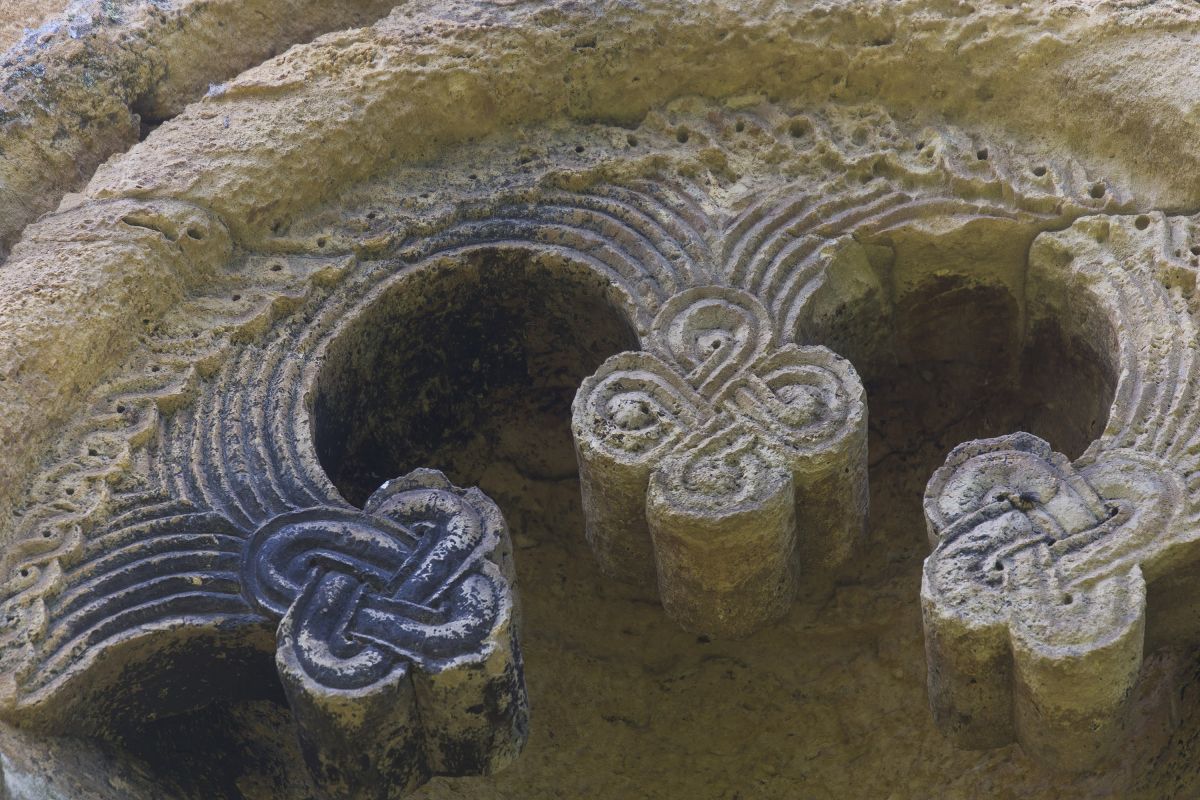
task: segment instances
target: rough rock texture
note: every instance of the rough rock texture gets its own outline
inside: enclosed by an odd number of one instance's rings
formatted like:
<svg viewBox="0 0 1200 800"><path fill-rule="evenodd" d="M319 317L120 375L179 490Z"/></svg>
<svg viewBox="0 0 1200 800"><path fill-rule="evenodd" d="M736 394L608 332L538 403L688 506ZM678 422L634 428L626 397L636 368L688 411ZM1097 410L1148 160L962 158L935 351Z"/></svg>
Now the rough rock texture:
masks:
<svg viewBox="0 0 1200 800"><path fill-rule="evenodd" d="M22 39L26 32L39 26L45 19L62 11L62 3L44 0L3 0L0 4L0 50L5 50Z"/></svg>
<svg viewBox="0 0 1200 800"><path fill-rule="evenodd" d="M80 189L100 162L137 142L145 133L220 82L299 41L305 41L330 30L367 23L387 12L394 4L385 0L358 0L334 3L304 1L248 3L241 0L158 2L154 0L78 0L21 36L0 58L0 260L5 256L25 225L56 206L65 193ZM14 9L14 19L27 20L30 9Z"/></svg>
<svg viewBox="0 0 1200 800"><path fill-rule="evenodd" d="M473 782L432 781L424 796L1186 797L1197 793L1193 523L1195 239L1197 135L1195 7L1181 3L925 3L436 3L398 9L381 22L298 46L216 88L100 168L83 191L22 232L0 293L0 495L5 513L5 651L11 712L55 679L56 638L73 618L72 582L108 551L134 498L213 499L246 512L267 499L245 476L274 473L249 443L285 441L307 480L359 505L382 480L427 465L493 496L513 528L532 712L529 748L507 771ZM641 525L672 547L654 566L665 610L650 591L603 578L583 534L599 511L581 506L569 408L579 385L617 353L659 353L659 312L691 288L716 284L752 294L765 308L777 354L838 353L865 395L871 524L862 544L834 550L828 582L791 600L791 561L813 499L829 500L814 529L861 514L861 438L847 479L798 493L797 469L764 433L740 451L762 460L768 495L738 556L773 576L750 600L683 546L698 526L678 522L678 471L585 489L626 531ZM99 740L60 743L5 729L3 770L11 795L288 798L315 792L289 728L283 686L259 674L239 700L175 678L147 650L145 664L171 701ZM92 164L133 142L135 98L158 86L151 108L178 109L155 60L134 49L104 87L44 100L25 144L4 152L22 182L11 197L45 206L70 184L45 163ZM90 103L111 104L112 126L67 139L61 162L40 160L57 115L89 114ZM754 611L736 643L708 624L733 608ZM219 486L197 483L190 466L220 451ZM42 97L13 75L4 100ZM1019 453L1020 469L993 470L993 453ZM108 40L65 33L66 52ZM649 575L644 540L640 557L611 556ZM739 510L711 506L723 534ZM296 426L285 436L267 435L275 418ZM65 648L68 668L90 668ZM102 769L109 786L81 777Z"/></svg>

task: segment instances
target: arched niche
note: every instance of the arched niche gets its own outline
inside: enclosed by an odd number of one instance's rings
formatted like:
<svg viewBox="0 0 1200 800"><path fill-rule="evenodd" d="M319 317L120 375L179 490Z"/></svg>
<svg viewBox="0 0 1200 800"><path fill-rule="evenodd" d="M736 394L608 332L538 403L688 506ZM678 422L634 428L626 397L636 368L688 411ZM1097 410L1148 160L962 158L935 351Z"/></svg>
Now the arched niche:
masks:
<svg viewBox="0 0 1200 800"><path fill-rule="evenodd" d="M568 422L571 401L582 379L613 353L640 347L628 304L609 282L582 264L555 253L516 247L483 247L401 275L340 332L327 348L313 391L313 436L319 459L335 485L351 503L360 504L380 483L417 467L436 466L462 485L478 485L497 499L517 532L529 524L563 525L549 516L578 507L577 470ZM530 524L527 515L543 518Z"/></svg>

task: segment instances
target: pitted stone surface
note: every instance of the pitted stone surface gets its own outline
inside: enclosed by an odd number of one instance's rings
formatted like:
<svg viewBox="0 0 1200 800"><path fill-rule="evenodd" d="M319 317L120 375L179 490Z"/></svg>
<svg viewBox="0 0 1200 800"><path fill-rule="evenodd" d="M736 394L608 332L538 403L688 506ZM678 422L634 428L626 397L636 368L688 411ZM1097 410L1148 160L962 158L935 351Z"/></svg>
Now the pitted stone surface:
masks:
<svg viewBox="0 0 1200 800"><path fill-rule="evenodd" d="M700 286L673 295L652 322L648 353L614 355L578 392L572 420L580 466L588 539L606 571L634 582L655 579L666 610L690 630L702 633L744 635L785 612L794 594L797 571L836 566L850 554L866 527L866 409L858 377L849 363L821 347L776 346L771 319L762 303L746 292L726 287ZM797 515L804 519L803 546L798 546ZM801 550L813 557L811 563L799 563Z"/></svg>
<svg viewBox="0 0 1200 800"><path fill-rule="evenodd" d="M1120 376L1106 429L1074 463L1028 433L958 446L928 484L924 507L934 551L925 564L923 590L931 701L938 719L967 745L992 746L1015 739L1050 765L1079 769L1093 767L1121 741L1146 644L1148 615L1171 618L1175 636L1189 642L1196 634L1179 628L1182 610L1172 596L1154 588L1190 578L1195 560L1194 445L1200 436L1192 385L1195 356L1190 229L1158 214L1107 220L1087 218L1061 234L1043 234L1030 256L1031 284L1059 280L1109 322L1118 339L1111 369Z"/></svg>
<svg viewBox="0 0 1200 800"><path fill-rule="evenodd" d="M277 628L275 660L308 767L319 794L333 798L402 797L434 776L487 773L515 759L527 736L527 711L507 528L497 507L479 491L456 489L438 472L423 470L384 485L360 511L338 503L279 513L279 507L300 506L310 491L286 466L269 477L279 493L254 508L240 503L205 512L187 500L143 495L126 499L128 505L88 547L76 534L62 542L50 560L36 559L20 571L25 585L9 603L10 622L25 628L5 640L6 665L1 714L24 727L110 737L168 710L246 693L247 665L260 655L262 627ZM196 488L211 491L223 477L209 464L207 483L201 470ZM220 678L200 677L211 668L230 673Z"/></svg>
<svg viewBox="0 0 1200 800"><path fill-rule="evenodd" d="M591 544L609 570L656 581L667 614L705 635L744 635L787 613L796 590L817 575L832 583L856 550L866 519L866 412L863 388L851 363L818 344L848 307L878 302L887 317L887 290L865 246L949 213L1015 219L1037 231L1115 201L1091 196L1092 180L1057 201L1057 214L1045 214L1039 184L1005 185L999 161L969 190L954 175L979 170L976 151L953 151L946 136L939 183L920 154L891 155L838 129L840 117L796 116L765 105L737 112L687 101L638 133L639 147L659 150L661 156L645 158L625 141L600 160L580 189L559 188L571 175L547 164L487 203L464 203L427 230L384 239L360 256L322 253L346 247L348 234L335 228L309 236L311 254L243 256L233 285L166 320L164 332L192 326L198 313L222 336L201 344L169 333L95 401L107 413L84 420L77 435L90 455L82 463L70 455L37 491L59 499L68 486L86 502L65 509L58 499L30 509L23 518L28 543L12 552L21 590L10 607L73 614L71 604L31 602L60 595L56 575L89 549L99 556L121 538L80 531L151 523L124 510L146 495L211 509L218 517L189 516L188 532L251 542L282 554L309 529L343 531L342 540L389 548L350 512L298 511L329 506L334 496L313 444L313 391L322 392L321 364L359 315L392 295L417 297L432 276L459 269L463 259L524 252L575 264L607 281L614 308L638 330L644 350L612 356L577 394L575 425ZM354 576L336 569L340 556L318 557L330 570L309 575L305 569L260 584L255 572L209 584L233 614L244 605L279 620L280 671L317 784L337 786L358 738L312 686L313 677L346 660L348 690L362 693L367 719L396 708L389 727L412 731L402 697L366 690L395 671L387 665L404 639L370 639L370 621L397 618L370 598L388 584L386 557L357 554ZM31 694L65 720L75 706L55 682L79 655L34 628L29 649L13 649ZM798 167L812 170L812 189L772 178L778 166L759 158L786 142ZM722 146L745 166L744 179L710 172L717 189L691 177ZM412 767L408 757L393 783L413 787L436 767ZM76 673L84 686L97 683L86 652ZM893 177L863 181L883 156ZM437 636L427 632L425 662L436 656ZM99 729L112 707L93 705ZM352 339L337 358L366 348ZM401 756L384 749L378 759L390 763ZM266 594L243 586L282 586ZM190 705L183 687L174 708ZM89 505L97 490L111 499ZM17 717L34 719L29 702ZM224 564L219 546L207 557Z"/></svg>
<svg viewBox="0 0 1200 800"><path fill-rule="evenodd" d="M413 787L454 759L401 746L420 724L487 741L508 759L524 734L516 712L469 731L425 714L489 691L468 679L403 691L394 657L415 629L437 650L439 621L389 595L406 541L395 520L366 524L330 484L316 435L328 358L371 358L369 337L332 348L361 316L398 295L421 299L439 278L522 258L564 281L586 274L640 341L600 355L575 404L586 523L548 427L542 452L534 418L438 450L516 514L537 587L537 623L522 631L540 665L546 733L512 769L467 788L434 781L427 796L476 791L481 796L796 796L1186 796L1196 783L1189 762L1187 648L1196 642L1192 573L1195 261L1190 219L1151 211L1196 207L1188 84L1196 53L1183 36L1196 12L1185 5L854 4L767 10L722 3L597 7L459 3L398 11L382 23L294 50L219 88L103 168L86 191L28 230L7 267L19 282L0 299L3 500L17 512L7 522L4 652L12 699L33 686L63 729L98 732L160 763L169 753L128 733L129 716L152 732L205 721L260 760L241 769L237 793L263 798L318 791L349 794ZM141 553L149 540L200 543L205 583L170 552L130 557L134 577L247 617L215 631L215 651L250 656L178 681L195 619L84 607L117 586L92 568ZM539 397L563 365L501 324L489 333L509 351L447 336L449 360L429 386L488 371L480 353L497 353L528 370L525 394L481 381L479 404ZM249 592L234 539L287 550L313 523L343 532L356 554L316 547L322 570L283 569L273 601ZM961 745L994 747L1015 739L1052 771L1031 768L1017 750L965 753L938 737L923 714L917 606L919 520L902 501L961 442L929 486L923 604L933 718ZM464 589L443 613L492 620L487 679L512 688L516 627L489 615L489 593ZM217 683L273 650L290 712L272 698L251 698L225 713ZM655 585L669 619L637 589L593 577L573 539L586 529L604 568ZM115 796L155 796L154 784L132 754ZM343 770L361 751L361 725L388 728L367 769ZM62 689L74 675L121 690L91 703ZM373 682L337 696L319 676L345 667ZM8 759L9 792L38 792L34 769ZM821 571L832 587L816 605L790 602ZM80 648L58 648L77 611L93 629ZM437 393L425 385L390 401L424 412ZM368 410L387 408L370 379L355 387ZM873 530L862 540L867 468L872 472ZM128 623L141 639L122 650L104 636ZM199 797L231 790L185 781L170 790ZM512 580L502 548L479 568ZM352 421L389 433L386 411ZM304 749L266 732L296 726ZM561 339L588 335L560 313ZM522 453L509 464L486 460L504 447ZM759 631L734 647L719 637Z"/></svg>
<svg viewBox="0 0 1200 800"><path fill-rule="evenodd" d="M226 79L297 42L308 41L322 32L372 22L395 5L387 0L320 3L297 2L262 3L228 0L213 2L166 2L151 0L59 0L36 15L22 3L8 0L0 5L0 137L0 261L7 255L26 225L57 206L66 194L81 189L97 166L112 155L128 149L150 130Z"/></svg>

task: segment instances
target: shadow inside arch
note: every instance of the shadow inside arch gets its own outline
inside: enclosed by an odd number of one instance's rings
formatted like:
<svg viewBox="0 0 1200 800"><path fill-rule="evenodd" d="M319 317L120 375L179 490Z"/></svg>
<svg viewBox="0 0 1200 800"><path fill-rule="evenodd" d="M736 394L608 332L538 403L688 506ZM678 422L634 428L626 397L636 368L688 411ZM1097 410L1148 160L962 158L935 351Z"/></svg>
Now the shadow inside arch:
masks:
<svg viewBox="0 0 1200 800"><path fill-rule="evenodd" d="M1041 229L1036 225L993 217L911 226L861 240L832 261L828 278L799 317L798 339L824 344L851 360L862 378L868 395L872 539L887 541L869 549L881 570L890 570L882 562L916 564L929 553L921 504L926 482L957 444L1026 430L1046 440L1055 450L1077 459L1104 431L1118 383L1118 340L1111 321L1088 292L1045 269L1031 280L1028 261L1031 244ZM898 539L889 532L897 528L908 532Z"/></svg>
<svg viewBox="0 0 1200 800"><path fill-rule="evenodd" d="M383 482L421 466L442 469L458 486L478 485L500 505L514 534L583 536L575 455L569 425L571 403L579 384L612 354L641 347L628 312L607 280L582 265L555 254L532 250L490 248L472 251L447 266L424 268L396 282L349 324L330 345L316 382L313 410L315 446L322 465L345 499L359 506Z"/></svg>

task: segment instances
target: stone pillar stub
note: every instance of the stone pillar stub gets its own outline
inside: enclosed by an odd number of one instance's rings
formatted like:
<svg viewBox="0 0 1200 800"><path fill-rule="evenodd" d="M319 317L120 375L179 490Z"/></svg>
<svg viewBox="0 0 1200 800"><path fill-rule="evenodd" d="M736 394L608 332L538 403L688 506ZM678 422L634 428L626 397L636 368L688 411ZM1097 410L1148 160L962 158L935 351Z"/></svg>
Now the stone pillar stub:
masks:
<svg viewBox="0 0 1200 800"><path fill-rule="evenodd" d="M37 730L118 737L168 707L184 709L248 687L225 686L249 675L259 679L271 628L275 630L275 664L310 775L321 796L335 800L396 800L438 775L457 776L491 773L516 759L528 735L528 707L520 652L515 580L507 528L499 509L480 490L455 488L439 471L419 470L381 486L360 510L344 505L321 505L270 515L253 529L182 503L151 503L118 518L107 535L108 553L56 573L50 601L34 604L48 620L45 633L30 638L4 684L3 718ZM103 637L77 635L95 620L96 608L108 615ZM72 602L83 588L90 604Z"/></svg>
<svg viewBox="0 0 1200 800"><path fill-rule="evenodd" d="M994 747L1016 739L1033 757L1067 769L1088 769L1111 751L1127 721L1130 698L1142 663L1147 585L1138 565L1092 573L1079 557L1087 546L1120 532L1121 527L1159 523L1171 507L1173 487L1149 474L1134 458L1112 457L1078 469L1041 439L1026 433L960 444L931 479L924 500L929 533L938 543L924 568L922 591L931 705L938 724L967 748ZM1115 487L1111 477L1143 473L1146 481L1123 482L1125 497L1101 492Z"/></svg>
<svg viewBox="0 0 1200 800"><path fill-rule="evenodd" d="M573 410L573 430L577 431L575 443L580 470L583 503L586 510L585 534L603 571L622 580L653 586L655 577L653 544L647 522L645 504L648 481L655 465L711 411L711 406L662 360L644 351L617 354L606 361L595 374L585 380L578 391Z"/></svg>
<svg viewBox="0 0 1200 800"><path fill-rule="evenodd" d="M709 427L686 438L677 452L667 456L652 475L645 507L654 544L659 592L665 611L686 629L722 636L745 635L786 612L795 594L795 558L796 520L795 493L791 474L779 453L756 431L717 416Z"/></svg>
<svg viewBox="0 0 1200 800"><path fill-rule="evenodd" d="M861 383L851 364L825 348L777 344L767 309L753 295L731 287L701 286L671 296L657 314L644 352L614 355L580 387L572 410L589 541L604 571L644 585L654 580L668 614L689 630L714 635L745 635L784 613L796 594L797 576L826 573L844 561L864 534L867 516L866 405Z"/></svg>
<svg viewBox="0 0 1200 800"><path fill-rule="evenodd" d="M365 503L362 522L348 518L331 528L321 520L314 528L307 519L274 521L254 535L249 546L244 584L248 600L268 614L291 598L278 631L277 667L296 720L305 758L316 781L330 798L397 798L437 775L485 774L509 762L519 753L527 734L526 700L517 644L514 598L508 588L512 562L489 560L508 536L499 509L478 490L457 490L437 471L420 470L383 486Z"/></svg>

